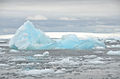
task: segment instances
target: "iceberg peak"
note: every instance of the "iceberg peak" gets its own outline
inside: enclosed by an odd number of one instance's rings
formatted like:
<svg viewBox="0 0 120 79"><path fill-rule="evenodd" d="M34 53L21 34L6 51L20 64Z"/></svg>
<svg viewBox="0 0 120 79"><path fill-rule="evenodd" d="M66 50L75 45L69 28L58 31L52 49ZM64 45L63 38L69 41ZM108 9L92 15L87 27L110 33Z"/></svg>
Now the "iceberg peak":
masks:
<svg viewBox="0 0 120 79"><path fill-rule="evenodd" d="M54 41L47 36L40 30L35 28L33 24L31 23L33 22L27 21L16 31L16 32L12 39L10 39L9 46L12 48L19 49L23 49L27 50L31 49L35 50L33 49L44 49L46 44L52 43Z"/></svg>
<svg viewBox="0 0 120 79"><path fill-rule="evenodd" d="M28 20L24 23L24 25L23 26L31 28L32 27L33 28L34 27L33 23Z"/></svg>

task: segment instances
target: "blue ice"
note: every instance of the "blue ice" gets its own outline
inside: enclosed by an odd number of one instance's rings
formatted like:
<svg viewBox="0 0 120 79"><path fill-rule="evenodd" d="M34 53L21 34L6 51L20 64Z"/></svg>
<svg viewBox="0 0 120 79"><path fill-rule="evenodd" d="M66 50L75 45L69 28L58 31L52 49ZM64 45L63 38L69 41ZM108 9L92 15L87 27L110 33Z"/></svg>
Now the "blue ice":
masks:
<svg viewBox="0 0 120 79"><path fill-rule="evenodd" d="M96 47L96 46L100 46L104 47L105 46L103 42L98 40L99 39L91 38L83 39L79 39L76 35L72 34L68 35L63 35L61 39L58 41L56 41L50 38L49 36L45 35L46 34L42 31L38 29L36 29L32 23L33 22L27 21L16 31L15 35L10 39L10 40L9 44L10 48L21 50L35 50L50 49L82 49L80 50L92 49Z"/></svg>

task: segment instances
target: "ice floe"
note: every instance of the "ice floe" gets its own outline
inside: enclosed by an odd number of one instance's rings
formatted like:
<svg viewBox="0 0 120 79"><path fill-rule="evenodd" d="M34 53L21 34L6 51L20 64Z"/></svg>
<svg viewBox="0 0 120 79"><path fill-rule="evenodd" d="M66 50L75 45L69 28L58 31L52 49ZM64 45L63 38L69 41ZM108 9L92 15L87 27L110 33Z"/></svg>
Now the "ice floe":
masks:
<svg viewBox="0 0 120 79"><path fill-rule="evenodd" d="M60 65L78 65L79 63L72 60L71 61L69 57L68 57L66 58L65 58L61 60L53 62L49 62L49 64L50 64L57 65L55 64Z"/></svg>
<svg viewBox="0 0 120 79"><path fill-rule="evenodd" d="M86 55L82 57L89 59L98 57L95 55Z"/></svg>
<svg viewBox="0 0 120 79"><path fill-rule="evenodd" d="M66 69L62 68L62 69L56 71L55 74L62 74L66 72Z"/></svg>
<svg viewBox="0 0 120 79"><path fill-rule="evenodd" d="M11 49L10 52L20 52L17 50Z"/></svg>
<svg viewBox="0 0 120 79"><path fill-rule="evenodd" d="M17 64L17 66L22 66L20 65L25 66L34 65L34 63L20 63L22 64Z"/></svg>
<svg viewBox="0 0 120 79"><path fill-rule="evenodd" d="M120 45L110 45L108 46L106 47L108 48L120 48Z"/></svg>
<svg viewBox="0 0 120 79"><path fill-rule="evenodd" d="M19 58L14 58L9 61L26 61L26 59L25 58L17 57Z"/></svg>
<svg viewBox="0 0 120 79"><path fill-rule="evenodd" d="M49 56L49 52L47 51L46 51L42 54L35 54L34 57L44 57Z"/></svg>
<svg viewBox="0 0 120 79"><path fill-rule="evenodd" d="M104 60L102 59L104 58L99 57L92 59L88 59L87 62L87 64L104 64L104 62L100 60Z"/></svg>
<svg viewBox="0 0 120 79"><path fill-rule="evenodd" d="M7 64L0 64L0 67L6 67L10 65Z"/></svg>
<svg viewBox="0 0 120 79"><path fill-rule="evenodd" d="M120 51L108 51L107 54L110 55L120 55Z"/></svg>
<svg viewBox="0 0 120 79"><path fill-rule="evenodd" d="M39 75L46 74L50 74L54 73L54 70L52 69L40 69L42 70L38 69L34 69L30 70L25 70L20 73L22 73L28 75Z"/></svg>

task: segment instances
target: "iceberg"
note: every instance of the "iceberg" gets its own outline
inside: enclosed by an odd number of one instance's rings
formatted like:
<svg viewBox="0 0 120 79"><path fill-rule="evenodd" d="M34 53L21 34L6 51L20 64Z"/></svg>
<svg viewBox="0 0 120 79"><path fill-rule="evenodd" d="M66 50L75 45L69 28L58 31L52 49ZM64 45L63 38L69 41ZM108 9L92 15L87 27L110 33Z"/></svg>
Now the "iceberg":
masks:
<svg viewBox="0 0 120 79"><path fill-rule="evenodd" d="M12 48L18 49L22 50L20 49L24 50L22 49L27 50L42 49L47 49L45 48L49 49L48 48L53 46L50 45L54 43L54 41L47 36L40 30L36 29L33 24L29 21L26 22L20 27L12 38L9 43L9 46Z"/></svg>
<svg viewBox="0 0 120 79"><path fill-rule="evenodd" d="M71 34L67 35L63 35L61 39L57 40L55 40L46 35L45 34L44 32L39 29L36 29L32 23L33 22L27 21L16 31L16 32L14 36L10 39L9 46L11 48L21 50L35 50L50 49L79 49L83 50L90 49L94 49L96 47L105 47L105 46L104 42L100 41L97 39L93 38L81 39L76 36L77 35Z"/></svg>

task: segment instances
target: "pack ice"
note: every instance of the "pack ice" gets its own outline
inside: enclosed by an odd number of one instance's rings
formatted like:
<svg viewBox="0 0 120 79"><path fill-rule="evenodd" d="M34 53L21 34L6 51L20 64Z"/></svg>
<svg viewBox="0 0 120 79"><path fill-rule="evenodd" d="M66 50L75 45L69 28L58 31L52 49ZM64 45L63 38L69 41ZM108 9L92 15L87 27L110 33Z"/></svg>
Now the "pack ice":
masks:
<svg viewBox="0 0 120 79"><path fill-rule="evenodd" d="M26 22L17 30L15 34L10 40L9 44L10 48L22 50L35 50L50 49L92 49L96 47L105 47L104 43L102 41L98 41L100 40L94 38L80 39L75 35L71 34L70 35L66 35L62 36L62 38L60 40L56 41L51 38L48 37L50 36L45 35L45 33L44 32L40 30L35 28L33 24L29 21Z"/></svg>

